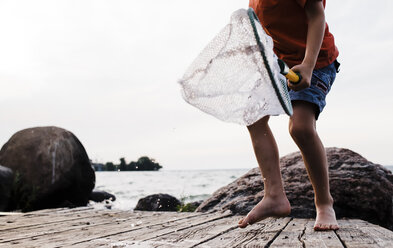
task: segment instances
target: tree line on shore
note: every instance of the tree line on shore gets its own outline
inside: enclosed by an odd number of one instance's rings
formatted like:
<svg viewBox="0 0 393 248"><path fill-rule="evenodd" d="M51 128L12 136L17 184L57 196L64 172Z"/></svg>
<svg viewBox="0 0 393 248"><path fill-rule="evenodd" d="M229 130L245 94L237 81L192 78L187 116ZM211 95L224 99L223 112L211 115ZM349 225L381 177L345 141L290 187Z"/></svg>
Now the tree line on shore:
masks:
<svg viewBox="0 0 393 248"><path fill-rule="evenodd" d="M146 156L142 156L136 162L134 161L129 162L131 163L126 163L125 158L120 158L120 164L115 164L112 162L108 162L104 164L96 163L92 163L93 167L94 167L95 171L157 171L163 167L153 159Z"/></svg>

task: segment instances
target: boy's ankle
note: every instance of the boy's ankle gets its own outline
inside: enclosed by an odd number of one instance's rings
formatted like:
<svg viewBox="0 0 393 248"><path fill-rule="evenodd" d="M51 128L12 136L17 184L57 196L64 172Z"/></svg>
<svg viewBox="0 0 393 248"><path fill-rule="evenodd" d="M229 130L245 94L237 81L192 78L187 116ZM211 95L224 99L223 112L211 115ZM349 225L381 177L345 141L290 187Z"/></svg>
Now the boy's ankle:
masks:
<svg viewBox="0 0 393 248"><path fill-rule="evenodd" d="M273 199L287 199L287 198L286 194L284 190L280 191L270 192L269 193L265 192L264 197L267 197Z"/></svg>
<svg viewBox="0 0 393 248"><path fill-rule="evenodd" d="M334 201L334 199L330 196L326 199L318 199L320 200L315 199L315 203L316 207L333 207Z"/></svg>

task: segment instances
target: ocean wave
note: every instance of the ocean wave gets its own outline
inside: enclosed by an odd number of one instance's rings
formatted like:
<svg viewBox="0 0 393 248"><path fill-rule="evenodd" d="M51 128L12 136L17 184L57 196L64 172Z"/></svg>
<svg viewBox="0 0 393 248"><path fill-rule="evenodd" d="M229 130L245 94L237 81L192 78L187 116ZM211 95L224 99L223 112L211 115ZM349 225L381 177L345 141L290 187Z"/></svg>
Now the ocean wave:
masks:
<svg viewBox="0 0 393 248"><path fill-rule="evenodd" d="M228 184L244 174L249 170L247 169L239 169L237 170L211 170L189 171L184 170L147 172L142 173L124 172L115 173L105 172L100 172L96 173L96 189L106 191L116 196L116 201L112 203L111 208L116 209L129 210L135 207L139 199L152 194L163 193L169 194L186 203L208 199L216 190ZM105 205L95 203L92 205L96 208L105 208Z"/></svg>

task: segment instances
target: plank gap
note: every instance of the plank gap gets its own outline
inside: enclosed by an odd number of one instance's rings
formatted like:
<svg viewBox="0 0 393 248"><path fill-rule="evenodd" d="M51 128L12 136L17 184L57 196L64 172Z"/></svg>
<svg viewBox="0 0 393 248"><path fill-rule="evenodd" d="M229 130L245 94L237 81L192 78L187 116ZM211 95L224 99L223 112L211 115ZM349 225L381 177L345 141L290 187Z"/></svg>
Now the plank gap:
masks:
<svg viewBox="0 0 393 248"><path fill-rule="evenodd" d="M264 248L269 248L271 245L280 234L289 224L293 219L293 217L291 217L291 219L280 229L270 241L266 244Z"/></svg>
<svg viewBox="0 0 393 248"><path fill-rule="evenodd" d="M334 230L334 232L338 238L338 239L343 246L344 248L348 248L347 247L345 243L337 232L337 230Z"/></svg>
<svg viewBox="0 0 393 248"><path fill-rule="evenodd" d="M308 225L305 225L302 232L298 237L298 240L302 243L302 247L305 248L306 248L305 242L304 242L303 238L305 234L307 226Z"/></svg>
<svg viewBox="0 0 393 248"><path fill-rule="evenodd" d="M232 227L231 227L217 234L210 237L209 238L202 241L198 243L191 246L190 248L193 248L204 243L209 242L209 241L214 239L220 236L233 230L239 228L236 226Z"/></svg>

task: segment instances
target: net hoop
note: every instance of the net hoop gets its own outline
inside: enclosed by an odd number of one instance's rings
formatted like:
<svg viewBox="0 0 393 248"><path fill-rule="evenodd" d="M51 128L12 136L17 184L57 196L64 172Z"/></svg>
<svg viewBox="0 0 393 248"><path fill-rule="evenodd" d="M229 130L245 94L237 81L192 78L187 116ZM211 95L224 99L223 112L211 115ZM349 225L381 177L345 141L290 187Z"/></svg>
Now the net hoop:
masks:
<svg viewBox="0 0 393 248"><path fill-rule="evenodd" d="M260 22L253 8L249 8L247 12L252 27L256 42L260 50L261 55L269 76L270 80L272 83L275 92L277 96L282 107L287 115L292 115L292 110L291 105L288 106L285 102L285 101L280 91L269 64L266 57L265 52L264 45L260 42L260 38L257 29L255 21Z"/></svg>

